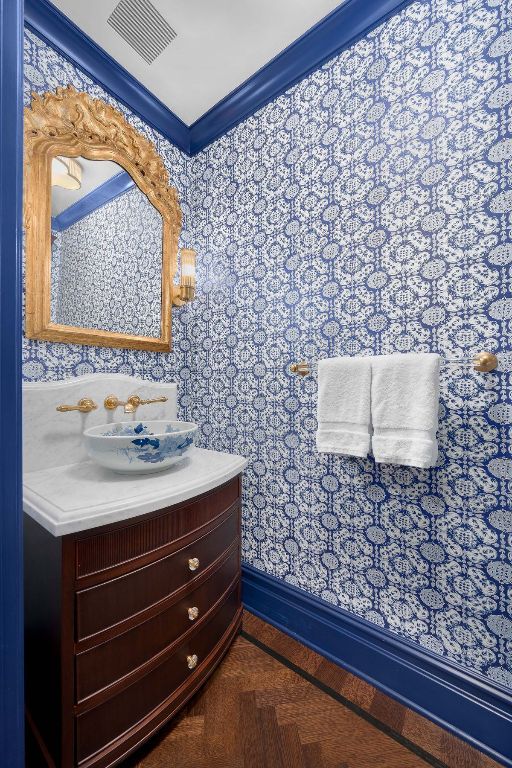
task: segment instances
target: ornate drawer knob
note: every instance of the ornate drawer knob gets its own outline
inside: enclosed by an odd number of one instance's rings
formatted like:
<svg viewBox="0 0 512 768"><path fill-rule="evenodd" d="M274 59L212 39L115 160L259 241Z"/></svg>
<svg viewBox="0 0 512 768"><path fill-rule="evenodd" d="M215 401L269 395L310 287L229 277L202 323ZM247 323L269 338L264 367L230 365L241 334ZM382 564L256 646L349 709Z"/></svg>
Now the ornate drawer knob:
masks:
<svg viewBox="0 0 512 768"><path fill-rule="evenodd" d="M189 669L193 669L197 666L198 660L197 654L187 655L187 665Z"/></svg>
<svg viewBox="0 0 512 768"><path fill-rule="evenodd" d="M194 571L198 569L200 564L199 559L196 557L188 559L188 566L190 571Z"/></svg>
<svg viewBox="0 0 512 768"><path fill-rule="evenodd" d="M197 618L199 614L199 610L198 607L191 607L189 608L188 609L188 618L192 621L193 621Z"/></svg>

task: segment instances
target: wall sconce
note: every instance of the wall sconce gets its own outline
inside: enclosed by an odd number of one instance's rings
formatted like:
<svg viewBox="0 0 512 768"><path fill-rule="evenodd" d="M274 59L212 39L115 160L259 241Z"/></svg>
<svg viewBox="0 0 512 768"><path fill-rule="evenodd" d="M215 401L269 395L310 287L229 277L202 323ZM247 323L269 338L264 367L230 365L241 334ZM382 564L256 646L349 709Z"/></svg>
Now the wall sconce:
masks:
<svg viewBox="0 0 512 768"><path fill-rule="evenodd" d="M75 159L67 157L57 156L52 159L51 180L52 186L59 186L66 189L77 190L81 188L82 172L81 166Z"/></svg>
<svg viewBox="0 0 512 768"><path fill-rule="evenodd" d="M173 285L172 302L173 306L181 306L193 300L195 296L196 274L196 250L185 248L181 250L181 273L179 285Z"/></svg>

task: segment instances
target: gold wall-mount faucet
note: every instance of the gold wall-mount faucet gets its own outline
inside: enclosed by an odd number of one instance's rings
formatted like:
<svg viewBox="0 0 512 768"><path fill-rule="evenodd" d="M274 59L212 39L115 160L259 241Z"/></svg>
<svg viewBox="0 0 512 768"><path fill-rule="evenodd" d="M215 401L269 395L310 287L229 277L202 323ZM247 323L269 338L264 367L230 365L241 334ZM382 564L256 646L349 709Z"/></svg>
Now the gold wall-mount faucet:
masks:
<svg viewBox="0 0 512 768"><path fill-rule="evenodd" d="M108 410L114 410L120 406L124 406L124 413L134 413L140 405L144 405L162 402L167 402L168 398L164 396L151 399L143 399L137 395L131 395L126 401L122 401L115 395L110 394L104 399L104 407Z"/></svg>

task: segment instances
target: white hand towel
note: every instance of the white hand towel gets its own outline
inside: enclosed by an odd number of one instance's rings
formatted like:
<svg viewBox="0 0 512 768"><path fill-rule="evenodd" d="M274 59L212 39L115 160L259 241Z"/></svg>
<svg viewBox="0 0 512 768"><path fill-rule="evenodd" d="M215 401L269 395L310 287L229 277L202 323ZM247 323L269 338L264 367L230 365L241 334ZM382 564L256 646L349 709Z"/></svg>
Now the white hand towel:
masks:
<svg viewBox="0 0 512 768"><path fill-rule="evenodd" d="M379 463L389 463L424 468L433 467L437 461L438 451L436 435L438 424L439 392L439 373L440 359L438 354L394 354L387 356L379 356L372 359L371 405L373 428L372 447L375 461Z"/></svg>
<svg viewBox="0 0 512 768"><path fill-rule="evenodd" d="M370 443L370 405L371 383L371 363L368 357L322 359L318 364L318 430L316 436L317 448L319 452L364 457L368 454Z"/></svg>

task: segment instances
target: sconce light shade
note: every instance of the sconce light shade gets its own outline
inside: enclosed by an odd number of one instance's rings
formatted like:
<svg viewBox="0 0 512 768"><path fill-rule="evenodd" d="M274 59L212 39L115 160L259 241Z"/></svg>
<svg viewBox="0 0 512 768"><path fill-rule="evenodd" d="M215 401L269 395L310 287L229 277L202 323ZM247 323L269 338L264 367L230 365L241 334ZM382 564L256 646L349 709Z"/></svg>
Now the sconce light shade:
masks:
<svg viewBox="0 0 512 768"><path fill-rule="evenodd" d="M181 250L181 269L180 282L179 286L175 286L173 292L173 305L180 306L194 299L195 295L196 275L196 250L185 248Z"/></svg>
<svg viewBox="0 0 512 768"><path fill-rule="evenodd" d="M181 254L181 286L195 286L196 278L196 252L192 249L182 249Z"/></svg>
<svg viewBox="0 0 512 768"><path fill-rule="evenodd" d="M72 190L77 190L81 188L82 170L79 164L75 159L61 156L57 156L52 159L52 186L58 186Z"/></svg>

